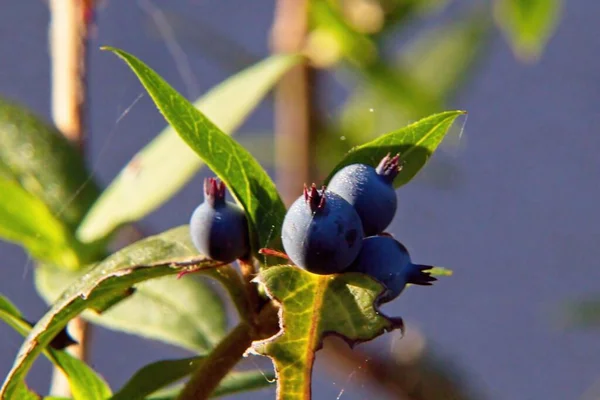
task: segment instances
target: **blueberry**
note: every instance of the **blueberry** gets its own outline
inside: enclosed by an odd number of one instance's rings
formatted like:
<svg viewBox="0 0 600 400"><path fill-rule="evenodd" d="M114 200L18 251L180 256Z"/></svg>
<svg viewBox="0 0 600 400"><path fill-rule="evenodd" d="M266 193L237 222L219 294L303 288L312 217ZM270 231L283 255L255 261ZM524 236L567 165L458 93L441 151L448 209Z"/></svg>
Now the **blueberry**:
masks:
<svg viewBox="0 0 600 400"><path fill-rule="evenodd" d="M431 269L431 266L413 264L408 251L405 246L390 236L373 236L363 240L361 251L356 259L347 270L347 272L361 272L369 275L382 283L387 290L379 300L383 303L388 302L398 297L408 283L419 285L430 285L437 280L426 271Z"/></svg>
<svg viewBox="0 0 600 400"><path fill-rule="evenodd" d="M382 159L377 168L363 164L351 164L341 169L333 176L328 186L329 190L338 194L347 201L354 206L361 219L365 236L380 234L391 222L397 209L397 199L393 184L393 180L398 174L401 168L399 164L399 155L392 157L388 154Z"/></svg>
<svg viewBox="0 0 600 400"><path fill-rule="evenodd" d="M197 207L191 216L190 227L191 239L196 248L204 255L214 260L229 263L248 254L249 248L248 227L246 217L242 208L236 204L225 200L225 184L213 178L207 178L204 182L205 201Z"/></svg>
<svg viewBox="0 0 600 400"><path fill-rule="evenodd" d="M352 206L338 195L323 188L319 191L313 183L311 188L304 187L304 194L294 202L286 214L282 227L282 240L284 248L289 258L297 265L311 272L319 274L331 274L343 271L358 255L364 235L360 218Z"/></svg>

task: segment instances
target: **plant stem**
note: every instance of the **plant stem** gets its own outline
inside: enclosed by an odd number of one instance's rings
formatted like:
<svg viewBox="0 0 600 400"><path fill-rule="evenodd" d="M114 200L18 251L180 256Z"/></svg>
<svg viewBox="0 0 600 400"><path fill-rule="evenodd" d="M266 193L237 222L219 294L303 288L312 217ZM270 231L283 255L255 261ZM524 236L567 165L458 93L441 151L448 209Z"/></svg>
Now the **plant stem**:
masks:
<svg viewBox="0 0 600 400"><path fill-rule="evenodd" d="M85 145L84 110L86 95L85 69L86 69L88 25L93 9L93 0L49 0L51 19L49 33L52 79L52 117L57 127L82 153ZM78 317L70 322L68 328L70 335L79 343L69 347L69 352L78 358L85 361L88 353L89 333L89 325L82 319ZM70 390L68 381L61 370L55 368L50 390L53 395L63 397L70 397Z"/></svg>
<svg viewBox="0 0 600 400"><path fill-rule="evenodd" d="M178 400L201 400L209 398L210 394L214 391L221 381L239 361L252 343L253 337L253 329L251 325L245 322L240 322L228 335L210 354L201 365L194 373L179 395Z"/></svg>
<svg viewBox="0 0 600 400"><path fill-rule="evenodd" d="M312 157L311 116L311 86L309 82L312 74L308 65L304 63L292 68L280 81L275 90L275 101L274 106L275 118L274 122L275 130L275 161L278 187L285 203L289 205L300 194L303 183L310 183L311 175L310 161ZM271 33L272 48L274 53L297 53L301 51L306 37L308 26L308 0L277 0L274 21Z"/></svg>

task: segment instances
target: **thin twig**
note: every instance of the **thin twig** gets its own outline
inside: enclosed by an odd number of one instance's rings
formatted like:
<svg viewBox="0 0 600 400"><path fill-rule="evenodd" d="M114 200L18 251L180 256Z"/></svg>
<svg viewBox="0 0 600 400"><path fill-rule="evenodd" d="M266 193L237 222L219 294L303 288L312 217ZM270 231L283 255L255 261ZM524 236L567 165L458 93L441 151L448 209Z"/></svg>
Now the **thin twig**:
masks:
<svg viewBox="0 0 600 400"><path fill-rule="evenodd" d="M58 129L82 152L85 145L84 110L86 99L86 81L85 76L87 60L87 43L88 31L93 9L93 0L49 0L51 19L49 32L52 78L52 114L54 122ZM69 352L78 358L85 361L88 355L89 333L89 325L82 319L77 317L68 324L69 333L78 344L69 347ZM68 381L59 368L54 370L50 392L55 396L66 397L71 396Z"/></svg>
<svg viewBox="0 0 600 400"><path fill-rule="evenodd" d="M310 183L311 173L310 162L312 158L311 117L311 91L309 66L305 63L293 67L279 82L275 90L275 102L274 106L275 118L275 156L277 183L285 203L290 204L300 194L303 183ZM299 53L304 45L308 26L308 0L277 0L274 21L271 33L271 45L274 53Z"/></svg>

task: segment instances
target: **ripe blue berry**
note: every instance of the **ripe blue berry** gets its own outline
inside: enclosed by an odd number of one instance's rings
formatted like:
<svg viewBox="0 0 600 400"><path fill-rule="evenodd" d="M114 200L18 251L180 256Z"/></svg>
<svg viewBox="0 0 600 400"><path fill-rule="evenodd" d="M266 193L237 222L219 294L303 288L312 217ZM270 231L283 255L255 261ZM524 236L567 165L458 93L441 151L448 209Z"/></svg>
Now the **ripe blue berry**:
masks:
<svg viewBox="0 0 600 400"><path fill-rule="evenodd" d="M399 164L399 155L392 157L388 154L382 159L377 168L363 164L352 164L341 169L333 176L328 186L329 190L339 195L354 206L361 219L365 236L371 236L381 233L391 222L395 214L397 206L397 199L393 184L393 180L398 174L401 168Z"/></svg>
<svg viewBox="0 0 600 400"><path fill-rule="evenodd" d="M431 266L413 264L409 254L405 246L390 236L373 236L363 240L361 251L356 259L347 270L347 272L359 272L367 274L381 282L387 290L379 300L383 303L388 302L398 297L408 283L419 285L430 285L437 279L424 271L431 270Z"/></svg>
<svg viewBox="0 0 600 400"><path fill-rule="evenodd" d="M306 269L311 272L321 274L331 274L343 271L358 255L364 235L360 219L353 207L338 195L323 188L319 191L314 184L310 189L305 186L303 195L294 202L286 214L282 227L282 240L284 248L289 258L297 265Z"/></svg>
<svg viewBox="0 0 600 400"><path fill-rule="evenodd" d="M204 202L197 207L191 216L190 227L191 239L196 248L204 255L214 260L228 263L247 255L249 251L248 229L246 217L242 208L236 204L225 200L225 184L213 178L207 178L204 182L204 189L205 197Z"/></svg>

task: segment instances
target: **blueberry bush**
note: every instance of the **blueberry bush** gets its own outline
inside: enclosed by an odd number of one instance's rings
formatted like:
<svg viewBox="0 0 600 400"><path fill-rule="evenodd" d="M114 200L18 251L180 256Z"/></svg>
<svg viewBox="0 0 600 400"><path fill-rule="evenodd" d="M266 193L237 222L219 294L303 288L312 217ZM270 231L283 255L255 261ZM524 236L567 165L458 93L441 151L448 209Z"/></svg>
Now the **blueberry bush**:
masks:
<svg viewBox="0 0 600 400"><path fill-rule="evenodd" d="M375 264L364 270L367 275L345 271L357 257L363 243L362 222L352 205L335 193L313 187L295 203L302 211L294 214L295 204L288 215L273 182L252 155L137 58L119 49L108 49L123 59L136 74L166 119L198 158L210 168L223 183L207 179L206 201L191 219L192 226L182 226L133 244L104 259L99 244L105 243L123 214L97 217L93 210L77 229L87 233L76 239L66 226L60 225L62 234L58 239L34 242L48 244L46 249L32 248L42 265L36 272L37 277L55 275L42 281L57 280L56 265L66 259L77 272L59 296L60 288L40 288L48 297L55 299L49 312L32 327L23 321L16 309L5 300L6 315L28 336L0 392L7 398L37 398L25 385L25 378L35 358L43 352L69 375L74 398L101 399L110 391L105 382L88 367L49 345L70 319L82 313L94 320L108 319L108 325L124 318L126 311L117 308L141 296L148 288L141 284L155 280L181 295L182 306L190 301L180 292L193 291L197 306L203 308L196 332L172 332L167 335L143 321L130 321L130 330L196 350L202 355L199 359L148 366L114 396L127 399L124 393L151 394L187 374L193 375L177 396L184 399L204 398L214 391L225 392L229 381L255 387L258 374L240 377L227 374L244 354L254 353L271 357L275 366L279 399L307 398L310 388L311 369L324 335L337 334L352 344L367 341L402 325L401 318L388 318L377 310L383 293L391 290L390 300L399 291L397 282L388 288L383 286ZM434 115L357 147L339 162L337 170L356 163L374 167L389 154L401 153L402 167L396 167L397 187L409 181L425 163L462 111L450 111ZM232 331L224 332L223 305L210 297L209 289L193 279L192 272L218 280L228 292L238 311L240 322ZM273 58L258 73L278 74L294 63L296 57ZM7 177L4 184L15 192L15 205L23 206L23 198L30 198L14 178ZM380 266L392 275L406 275L410 262L393 266ZM232 211L228 217L213 222L218 205ZM292 260L305 269L279 258L282 241ZM221 256L214 248L226 247L234 241L236 249ZM170 374L159 381L148 379L158 371L169 370ZM349 240L355 245L352 253L339 258ZM230 190L237 204L224 201L225 186ZM294 232L287 239L279 240L282 227ZM38 220L19 212L25 222L37 226ZM241 275L230 263L232 257L239 258ZM214 253L215 260L199 252L194 243L200 248ZM39 202L33 204L45 212L45 219L53 215ZM82 201L96 200L98 191L82 197ZM109 192L98 203L110 201L114 192ZM27 245L26 235L12 239ZM88 267L85 263L95 258L100 261ZM381 194L364 192L375 200ZM286 228L286 220L299 225ZM77 247L57 244L78 242ZM405 282L422 283L418 278ZM227 223L226 228L213 225ZM259 255L262 247L269 250Z"/></svg>
<svg viewBox="0 0 600 400"><path fill-rule="evenodd" d="M410 255L406 245L386 231L397 209L397 189L413 180L464 111L438 112L475 59L474 49L483 45L488 21L477 11L460 26L448 26L416 43L408 54L446 63L445 76L427 67L412 68L416 59L403 55L394 69L377 57L385 30L434 2L412 1L387 13L378 31L369 31L355 14L344 14L326 1L311 1L311 30L306 51L312 62L324 69L343 61L362 77L340 114L340 124L317 137L319 151L337 156L318 157L323 180L297 188L297 200L287 209L273 180L247 148L230 136L285 73L306 60L295 53L275 55L254 64L213 89L195 103L189 102L142 61L121 49L104 48L126 62L170 125L130 161L105 191L95 181L79 152L54 128L13 102L0 100L0 237L23 247L35 261L35 287L51 307L43 317L33 324L7 299L0 295L0 318L26 338L0 390L0 399L40 399L25 381L34 361L42 354L67 376L73 400L204 399L276 385L278 400L311 399L312 366L325 337L335 334L352 347L404 326L401 317L384 315L378 307L397 298L408 285L428 286L451 270L412 262L412 256L427 263L424 255ZM90 366L66 351L73 342L65 328L76 317L113 329L168 343L195 353L193 357L155 362L139 369L121 388L113 388ZM496 1L494 15L520 58L538 57L556 22L560 1L505 1ZM204 180L204 201L189 211L190 224L144 238L113 253L111 245L120 229L151 213L191 180L204 164L217 177ZM243 357L264 356L271 358L275 373L233 370ZM230 303L236 311L236 325L230 328L227 310ZM224 300L206 280L216 281L228 295ZM378 106L378 121L367 111ZM342 144L338 139L341 134L348 139Z"/></svg>

